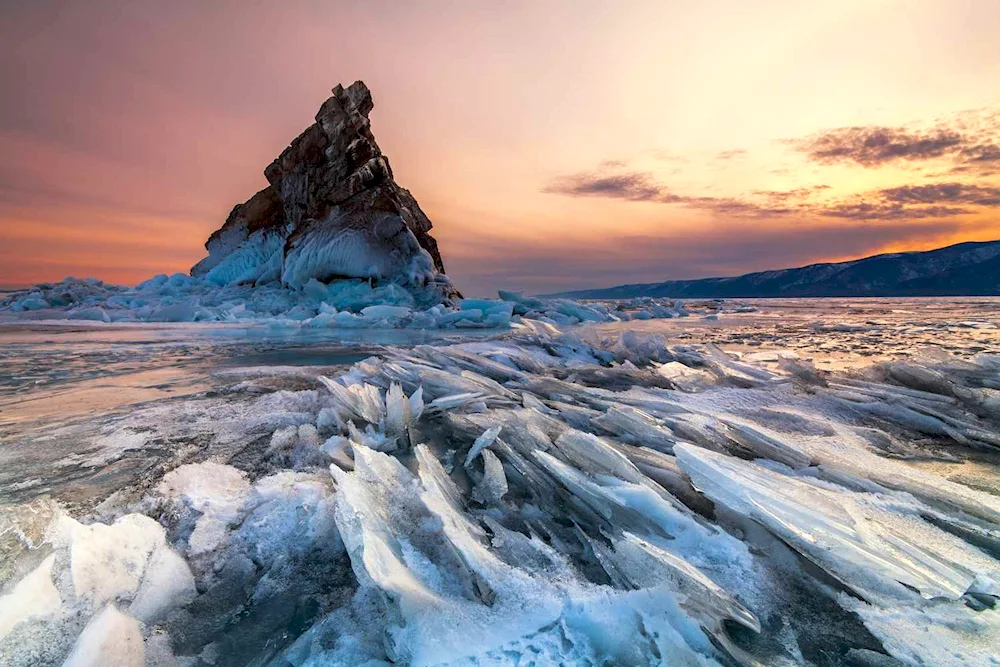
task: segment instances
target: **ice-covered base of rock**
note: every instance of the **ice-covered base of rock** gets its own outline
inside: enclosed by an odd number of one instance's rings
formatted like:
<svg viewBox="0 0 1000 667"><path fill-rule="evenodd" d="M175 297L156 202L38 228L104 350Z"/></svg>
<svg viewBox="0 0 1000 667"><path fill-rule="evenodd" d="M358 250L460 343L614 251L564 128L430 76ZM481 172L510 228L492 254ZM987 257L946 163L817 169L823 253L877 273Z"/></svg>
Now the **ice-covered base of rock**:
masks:
<svg viewBox="0 0 1000 667"><path fill-rule="evenodd" d="M582 303L566 299L541 300L513 292L501 291L501 299L452 299L447 295L454 292L443 273L419 286L388 281L345 279L324 283L310 278L300 290L277 285L218 285L209 278L194 278L184 274L158 275L134 287L111 285L95 279L67 278L58 283L41 284L0 296L0 314L26 319L62 319L107 322L211 322L265 324L273 327L356 328L506 328L524 316L548 324L561 326L584 322L598 322L677 317L689 315L682 302L674 300L637 299L626 302Z"/></svg>
<svg viewBox="0 0 1000 667"><path fill-rule="evenodd" d="M993 489L946 480L907 461L973 451L993 457L1000 448L1000 357L984 353L966 360L937 353L849 372L824 372L787 351L736 355L710 345L682 346L631 333L608 337L584 329L568 333L530 322L532 329L485 341L387 350L334 377L316 377L311 387L265 393L251 378L231 389L248 421L270 414L271 435L258 445L253 473L211 461L180 466L146 486L124 490L79 520L45 499L5 510L0 529L0 663L7 665L733 665L996 665L1000 638L1000 498Z"/></svg>

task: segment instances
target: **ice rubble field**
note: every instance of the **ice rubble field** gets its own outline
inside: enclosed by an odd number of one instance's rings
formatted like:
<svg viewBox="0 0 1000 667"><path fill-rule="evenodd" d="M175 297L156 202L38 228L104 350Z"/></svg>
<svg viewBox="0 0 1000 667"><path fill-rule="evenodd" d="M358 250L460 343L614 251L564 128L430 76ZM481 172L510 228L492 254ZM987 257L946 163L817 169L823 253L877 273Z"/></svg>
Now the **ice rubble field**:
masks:
<svg viewBox="0 0 1000 667"><path fill-rule="evenodd" d="M251 373L228 389L229 405L241 397L240 418L181 412L221 439L264 424L269 432L250 471L210 460L182 465L153 481L120 491L79 519L48 498L2 508L0 523L0 665L653 665L1000 665L1000 501L993 478L962 485L904 462L976 451L992 457L1000 447L1000 355L980 354L965 360L939 352L850 372L822 372L790 351L735 355L709 345L667 345L660 336L568 331L523 317L518 332L488 340L433 347L389 348L334 377L313 377L309 387L263 391L268 377Z"/></svg>
<svg viewBox="0 0 1000 667"><path fill-rule="evenodd" d="M58 283L46 283L0 296L0 313L31 315L36 319L90 320L104 322L249 322L277 327L358 328L503 328L509 326L513 314L524 315L557 325L684 316L688 314L680 301L643 299L629 301L585 304L568 299L540 300L512 292L500 292L501 299L463 299L451 307L438 303L435 290L403 286L395 282L376 283L366 280L339 280L326 284L310 278L299 290L276 285L218 285L210 281L178 273L168 277L162 274L133 287L115 286L93 278L83 279L67 278Z"/></svg>

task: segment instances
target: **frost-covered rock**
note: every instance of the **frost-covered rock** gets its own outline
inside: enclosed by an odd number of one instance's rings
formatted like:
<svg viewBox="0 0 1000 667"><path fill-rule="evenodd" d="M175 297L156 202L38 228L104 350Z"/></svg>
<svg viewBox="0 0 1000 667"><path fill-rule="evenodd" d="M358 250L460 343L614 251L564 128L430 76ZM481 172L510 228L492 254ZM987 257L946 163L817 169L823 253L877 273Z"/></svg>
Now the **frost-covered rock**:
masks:
<svg viewBox="0 0 1000 667"><path fill-rule="evenodd" d="M426 300L448 300L458 294L444 275L444 266L435 240L429 234L432 224L410 193L395 183L391 167L372 135L368 116L373 107L371 93L362 81L345 88L339 84L317 114L314 122L264 170L269 186L234 208L223 227L213 233L206 244L209 256L194 266L191 273L216 285L281 283L299 289L314 279L325 282L346 277L386 280L432 292Z"/></svg>

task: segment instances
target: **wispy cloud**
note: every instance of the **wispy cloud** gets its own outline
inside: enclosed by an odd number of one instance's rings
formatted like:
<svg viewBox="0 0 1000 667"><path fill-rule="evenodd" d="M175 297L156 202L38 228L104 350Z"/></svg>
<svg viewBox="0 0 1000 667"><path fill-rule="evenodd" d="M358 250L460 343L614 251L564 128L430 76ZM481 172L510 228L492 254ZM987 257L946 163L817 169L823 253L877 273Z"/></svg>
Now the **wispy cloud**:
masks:
<svg viewBox="0 0 1000 667"><path fill-rule="evenodd" d="M1000 162L1000 145L987 143L964 147L960 153L971 162Z"/></svg>
<svg viewBox="0 0 1000 667"><path fill-rule="evenodd" d="M850 127L831 130L794 142L795 147L816 162L827 163L852 162L867 167L873 167L897 160L925 160L960 151L964 140L961 134L947 130L936 130L922 133L905 131L899 128L875 127Z"/></svg>
<svg viewBox="0 0 1000 667"><path fill-rule="evenodd" d="M747 151L744 149L734 149L730 150L722 151L716 154L715 159L721 161L726 161L740 158L746 155Z"/></svg>
<svg viewBox="0 0 1000 667"><path fill-rule="evenodd" d="M543 192L576 196L591 196L634 201L659 201L666 194L661 186L655 184L649 174L637 173L628 173L609 175L598 173L583 173L554 179L552 183L543 189Z"/></svg>
<svg viewBox="0 0 1000 667"><path fill-rule="evenodd" d="M748 196L734 197L686 196L675 194L666 186L658 183L648 173L582 173L556 179L544 188L544 192L579 197L595 197L678 205L729 216L767 218L795 215L804 216L808 215L859 220L896 220L952 217L1000 207L1000 188L954 182L946 182L885 188L840 198L817 198L831 188L825 184L784 191L753 191Z"/></svg>
<svg viewBox="0 0 1000 667"><path fill-rule="evenodd" d="M1000 206L1000 187L988 187L954 182L924 185L896 187L882 190L883 196L890 200L903 203L920 203L924 204L946 202L985 206Z"/></svg>
<svg viewBox="0 0 1000 667"><path fill-rule="evenodd" d="M986 168L985 163L1000 163L1000 113L992 109L980 109L960 113L948 119L939 120L933 128L915 129L902 127L862 126L831 129L800 139L786 140L788 144L812 161L822 164L854 164L869 168L876 168L892 163L924 162L943 159L952 163L961 171L974 171Z"/></svg>
<svg viewBox="0 0 1000 667"><path fill-rule="evenodd" d="M890 220L928 218L941 218L973 213L979 210L1000 207L1000 188L953 182L921 185L910 185L881 189L852 200L839 202L816 211L824 216L865 220Z"/></svg>
<svg viewBox="0 0 1000 667"><path fill-rule="evenodd" d="M784 203L793 193L768 193L758 202L732 197L686 196L677 194L655 181L651 174L638 172L611 174L599 172L585 172L557 178L543 188L543 192L578 197L595 197L654 203L683 205L692 208L712 211L722 214L765 217L781 215L794 212L795 208ZM806 189L794 193L804 196Z"/></svg>

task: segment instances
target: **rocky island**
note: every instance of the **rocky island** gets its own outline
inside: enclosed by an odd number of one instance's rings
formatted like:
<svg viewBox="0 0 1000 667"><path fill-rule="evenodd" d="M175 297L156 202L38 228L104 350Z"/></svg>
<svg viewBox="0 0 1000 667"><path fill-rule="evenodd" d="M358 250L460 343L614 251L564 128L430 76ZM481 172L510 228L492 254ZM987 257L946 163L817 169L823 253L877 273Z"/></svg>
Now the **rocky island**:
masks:
<svg viewBox="0 0 1000 667"><path fill-rule="evenodd" d="M316 114L315 120L263 171L270 185L234 208L223 226L211 235L205 246L210 255L192 267L191 275L219 285L280 283L293 288L305 286L311 278L324 283L345 278L391 281L426 292L424 301L446 301L459 295L444 274L444 266L435 240L430 234L432 224L409 191L395 183L392 170L371 132L369 114L374 107L370 90L361 80L345 88L338 84Z"/></svg>

